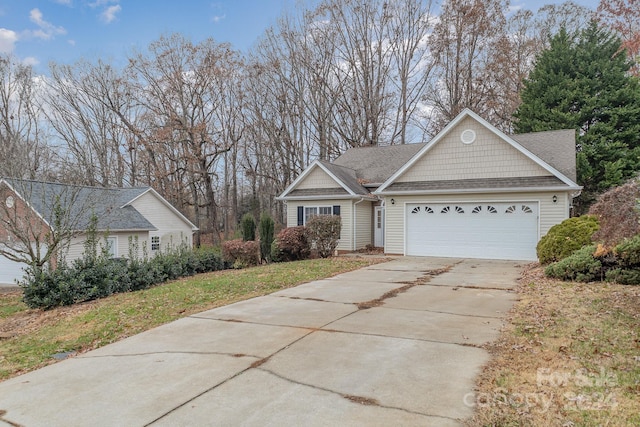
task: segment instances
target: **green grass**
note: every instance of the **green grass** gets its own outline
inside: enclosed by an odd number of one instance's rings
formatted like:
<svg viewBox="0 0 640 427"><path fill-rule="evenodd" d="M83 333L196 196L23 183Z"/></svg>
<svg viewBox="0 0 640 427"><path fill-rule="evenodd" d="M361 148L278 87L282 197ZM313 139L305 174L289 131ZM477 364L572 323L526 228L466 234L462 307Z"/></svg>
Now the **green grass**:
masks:
<svg viewBox="0 0 640 427"><path fill-rule="evenodd" d="M41 317L39 327L0 342L0 379L5 379L53 362L52 354L69 351L82 352L105 345L165 323L205 310L262 295L380 262L380 259L350 258L344 257L275 264L240 270L231 270L199 275L141 291L114 295L102 300L86 303L73 307L63 307L45 312L37 310L27 310L16 295L0 295L0 326L5 322L21 316L37 316Z"/></svg>
<svg viewBox="0 0 640 427"><path fill-rule="evenodd" d="M12 292L13 293L0 294L0 320L4 319L21 312L28 310L28 307L22 302L21 297L18 293Z"/></svg>

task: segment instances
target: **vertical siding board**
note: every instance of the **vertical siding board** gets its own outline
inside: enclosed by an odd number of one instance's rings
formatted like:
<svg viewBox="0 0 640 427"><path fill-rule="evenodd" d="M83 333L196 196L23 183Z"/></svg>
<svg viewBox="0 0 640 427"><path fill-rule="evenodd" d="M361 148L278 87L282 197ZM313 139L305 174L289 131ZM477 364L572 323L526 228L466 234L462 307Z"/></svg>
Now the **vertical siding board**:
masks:
<svg viewBox="0 0 640 427"><path fill-rule="evenodd" d="M298 189L307 189L330 188L341 188L341 186L323 170L319 167L315 167L314 170L309 173L295 188Z"/></svg>
<svg viewBox="0 0 640 427"><path fill-rule="evenodd" d="M137 199L132 203L133 207L141 213L151 224L159 230L149 232L149 237L154 236L160 236L162 248L164 251L168 242L172 241L175 247L184 241L187 245L192 246L192 231L189 225L177 217L175 213L151 193L147 193Z"/></svg>
<svg viewBox="0 0 640 427"><path fill-rule="evenodd" d="M368 245L373 243L372 238L372 203L367 200L355 205L356 213L356 234L355 249L361 249Z"/></svg>

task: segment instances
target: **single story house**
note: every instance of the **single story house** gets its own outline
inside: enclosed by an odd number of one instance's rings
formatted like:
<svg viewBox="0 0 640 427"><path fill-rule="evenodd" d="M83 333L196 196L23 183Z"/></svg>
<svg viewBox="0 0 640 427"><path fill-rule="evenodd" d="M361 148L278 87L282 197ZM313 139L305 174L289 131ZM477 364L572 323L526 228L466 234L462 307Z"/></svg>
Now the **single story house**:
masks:
<svg viewBox="0 0 640 427"><path fill-rule="evenodd" d="M99 188L38 181L3 178L0 182L0 249L16 251L25 239L16 238L16 230L22 236L29 236L28 240L32 241L45 235L52 229L58 228L70 232L70 239L58 254L68 262L83 256L86 232L94 215L97 220L95 227L104 245L112 257L128 257L130 239L138 244L138 256L144 256L144 246L149 257L163 250L183 244L191 247L196 226L151 187L129 188ZM22 277L24 265L0 255L0 285L15 284L16 280Z"/></svg>
<svg viewBox="0 0 640 427"><path fill-rule="evenodd" d="M536 260L536 243L554 225L569 217L573 198L579 195L582 188L576 182L575 130L565 130L507 135L467 108L462 112L428 143L352 148L332 162L317 160L304 170L277 199L285 202L287 207L287 227L304 225L311 215L336 214L342 217L342 228L338 251L353 251L372 245L383 248L387 254L498 259Z"/></svg>

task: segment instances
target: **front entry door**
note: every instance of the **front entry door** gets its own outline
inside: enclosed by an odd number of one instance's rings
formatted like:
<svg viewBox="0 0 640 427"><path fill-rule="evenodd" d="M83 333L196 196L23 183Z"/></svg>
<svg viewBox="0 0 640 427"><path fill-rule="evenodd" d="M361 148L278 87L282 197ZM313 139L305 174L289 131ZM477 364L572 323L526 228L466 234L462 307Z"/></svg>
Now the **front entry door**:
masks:
<svg viewBox="0 0 640 427"><path fill-rule="evenodd" d="M374 246L379 247L384 247L384 207L380 206L376 206L374 213Z"/></svg>

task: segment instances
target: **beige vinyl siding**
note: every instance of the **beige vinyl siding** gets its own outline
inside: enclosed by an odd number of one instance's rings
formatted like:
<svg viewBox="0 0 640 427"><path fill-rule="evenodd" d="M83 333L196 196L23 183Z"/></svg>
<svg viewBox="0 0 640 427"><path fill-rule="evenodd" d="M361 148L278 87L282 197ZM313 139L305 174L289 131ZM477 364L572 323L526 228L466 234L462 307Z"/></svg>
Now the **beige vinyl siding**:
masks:
<svg viewBox="0 0 640 427"><path fill-rule="evenodd" d="M448 195L401 196L394 196L395 204L390 203L391 196L386 198L385 205L386 226L385 231L385 253L394 254L405 254L405 203L474 202L527 201L539 202L539 238L545 235L552 226L561 222L569 216L570 197L567 193L557 192L533 192L528 193L482 194ZM557 203L553 203L553 195L557 195Z"/></svg>
<svg viewBox="0 0 640 427"><path fill-rule="evenodd" d="M352 250L352 237L353 233L352 222L352 208L353 202L350 200L296 200L296 201L287 201L287 227L293 227L297 226L297 206L340 206L340 214L342 221L341 234L340 241L337 248L339 250L349 251Z"/></svg>
<svg viewBox="0 0 640 427"><path fill-rule="evenodd" d="M373 243L372 234L372 224L373 210L372 203L368 201L363 201L354 205L355 231L355 247L352 249L357 250L363 248L368 245ZM344 225L344 218L343 223Z"/></svg>
<svg viewBox="0 0 640 427"><path fill-rule="evenodd" d="M549 172L518 151L472 118L468 116L446 135L419 160L396 181L403 182L441 180L454 180L488 178L551 176ZM461 133L467 129L473 129L476 134L476 140L470 144L462 144L460 137Z"/></svg>
<svg viewBox="0 0 640 427"><path fill-rule="evenodd" d="M151 192L147 192L142 196L135 200L131 205L143 215L157 230L150 231L149 236L149 240L153 236L159 236L161 241L161 248L164 252L168 246L176 247L183 243L190 247L192 246L192 237L193 233L189 224L185 222L171 209L162 202Z"/></svg>
<svg viewBox="0 0 640 427"><path fill-rule="evenodd" d="M299 189L306 189L329 188L341 188L341 186L332 178L320 167L316 167L294 188Z"/></svg>
<svg viewBox="0 0 640 427"><path fill-rule="evenodd" d="M148 232L144 231L139 232L112 232L107 235L109 237L115 237L117 242L116 257L129 258L129 237L133 239L138 235L138 255L141 259L143 255L143 242L147 242L147 253L150 254L148 241L149 237ZM67 263L71 263L74 260L82 257L84 253L84 245L86 241L86 234L82 234L72 239L65 253L65 259ZM104 242L104 233L98 233L100 240L98 244L98 251L100 251Z"/></svg>

